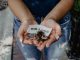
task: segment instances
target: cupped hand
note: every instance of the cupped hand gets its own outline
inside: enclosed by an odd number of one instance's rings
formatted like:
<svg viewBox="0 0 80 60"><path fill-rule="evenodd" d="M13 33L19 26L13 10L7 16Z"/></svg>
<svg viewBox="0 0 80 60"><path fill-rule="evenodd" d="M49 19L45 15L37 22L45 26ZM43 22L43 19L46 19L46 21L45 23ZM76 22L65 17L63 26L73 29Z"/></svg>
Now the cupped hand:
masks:
<svg viewBox="0 0 80 60"><path fill-rule="evenodd" d="M18 37L20 41L26 44L33 44L33 41L32 40L27 38L27 30L30 24L31 25L37 24L36 21L29 21L25 20L27 21L22 22L17 34Z"/></svg>
<svg viewBox="0 0 80 60"><path fill-rule="evenodd" d="M42 20L44 21L40 24L45 26L53 29L52 30L52 31L49 37L49 39L48 39L42 43L41 44L39 43L37 47L41 52L45 47L48 47L53 43L58 40L61 35L61 28L59 24L52 19L45 19L47 20Z"/></svg>

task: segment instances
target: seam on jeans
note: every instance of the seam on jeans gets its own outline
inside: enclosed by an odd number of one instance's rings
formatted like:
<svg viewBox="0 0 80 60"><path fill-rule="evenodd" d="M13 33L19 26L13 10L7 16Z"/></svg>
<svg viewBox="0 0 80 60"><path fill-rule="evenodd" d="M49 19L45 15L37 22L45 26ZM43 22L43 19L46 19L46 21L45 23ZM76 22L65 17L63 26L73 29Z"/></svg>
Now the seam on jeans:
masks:
<svg viewBox="0 0 80 60"><path fill-rule="evenodd" d="M66 24L67 23L71 21L69 20L64 23L60 24L61 26Z"/></svg>
<svg viewBox="0 0 80 60"><path fill-rule="evenodd" d="M71 31L70 29L69 39L70 41L71 35Z"/></svg>

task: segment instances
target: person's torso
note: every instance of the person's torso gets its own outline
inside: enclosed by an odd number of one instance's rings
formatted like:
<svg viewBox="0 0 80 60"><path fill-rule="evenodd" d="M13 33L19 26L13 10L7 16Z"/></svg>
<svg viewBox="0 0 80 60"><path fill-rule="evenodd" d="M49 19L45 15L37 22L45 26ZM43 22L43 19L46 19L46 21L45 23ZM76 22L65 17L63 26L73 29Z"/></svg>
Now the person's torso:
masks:
<svg viewBox="0 0 80 60"><path fill-rule="evenodd" d="M45 17L58 3L60 0L23 0L23 1L25 4L29 9L34 16L37 22L40 23L41 23L41 17ZM66 14L65 18L62 18L59 23L62 24L66 22L71 19L70 16L70 14ZM68 20L66 19L69 18Z"/></svg>
<svg viewBox="0 0 80 60"><path fill-rule="evenodd" d="M61 0L24 0L24 2L30 10L33 15L41 16L45 16L53 9L51 8L55 8L53 7Z"/></svg>

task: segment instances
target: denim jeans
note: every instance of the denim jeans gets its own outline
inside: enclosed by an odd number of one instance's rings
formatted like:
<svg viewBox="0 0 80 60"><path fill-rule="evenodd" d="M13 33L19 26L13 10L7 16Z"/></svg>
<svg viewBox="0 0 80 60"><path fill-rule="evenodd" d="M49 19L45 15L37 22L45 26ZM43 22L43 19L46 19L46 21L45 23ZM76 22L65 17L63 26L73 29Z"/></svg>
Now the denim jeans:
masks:
<svg viewBox="0 0 80 60"><path fill-rule="evenodd" d="M63 19L67 21L65 22L61 24L60 24L62 31L62 35L59 39L59 40L51 44L50 47L46 48L45 46L43 53L44 51L44 54L45 60L60 60L60 57L64 57L61 55L65 52L67 51L65 51L68 46L67 45L68 41L70 40L71 32L71 18L68 14L68 16L65 16ZM18 38L16 37L16 42L19 47L20 48L22 52L24 57L25 57L25 60L40 60L41 56L42 53L38 50L36 46L24 44L20 42ZM14 24L14 35L16 36L19 28L20 27L20 23L15 17Z"/></svg>

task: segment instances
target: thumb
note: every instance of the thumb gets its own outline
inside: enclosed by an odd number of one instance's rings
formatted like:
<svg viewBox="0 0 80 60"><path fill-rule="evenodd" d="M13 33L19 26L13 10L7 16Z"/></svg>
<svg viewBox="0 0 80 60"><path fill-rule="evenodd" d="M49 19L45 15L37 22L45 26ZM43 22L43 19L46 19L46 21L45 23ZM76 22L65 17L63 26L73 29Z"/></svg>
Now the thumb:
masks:
<svg viewBox="0 0 80 60"><path fill-rule="evenodd" d="M24 40L22 35L21 34L19 35L18 33L18 37L20 41L22 46L25 46L21 43L23 43L23 39Z"/></svg>
<svg viewBox="0 0 80 60"><path fill-rule="evenodd" d="M49 47L53 42L53 40L49 40L48 42L47 40L46 47Z"/></svg>
<svg viewBox="0 0 80 60"><path fill-rule="evenodd" d="M17 35L19 40L21 41L19 42L23 42L23 35L18 33Z"/></svg>
<svg viewBox="0 0 80 60"><path fill-rule="evenodd" d="M37 49L41 51L45 48L47 41L43 42L40 47L39 45L37 48Z"/></svg>
<svg viewBox="0 0 80 60"><path fill-rule="evenodd" d="M21 35L19 39L21 43L22 41L23 43L23 37Z"/></svg>

